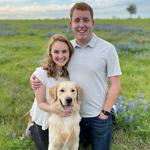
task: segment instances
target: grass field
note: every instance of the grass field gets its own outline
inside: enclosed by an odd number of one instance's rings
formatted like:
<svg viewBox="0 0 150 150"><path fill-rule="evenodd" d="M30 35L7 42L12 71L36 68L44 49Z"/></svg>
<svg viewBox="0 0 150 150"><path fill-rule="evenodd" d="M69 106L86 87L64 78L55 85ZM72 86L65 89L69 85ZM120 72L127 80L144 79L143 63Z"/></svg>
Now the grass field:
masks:
<svg viewBox="0 0 150 150"><path fill-rule="evenodd" d="M29 83L29 78L34 69L41 64L46 52L48 40L51 35L55 33L62 33L68 36L69 39L74 38L67 24L68 20L0 20L0 150L35 150L34 145L31 140L24 137L24 133L26 126L24 116L26 112L30 109L34 96ZM150 107L149 109L150 101L150 45L150 19L133 19L119 20L96 20L95 31L97 35L114 44L117 49L119 56L123 75L122 76L121 91L116 104L118 109L117 118L117 122L114 127L113 134L112 150L150 150Z"/></svg>

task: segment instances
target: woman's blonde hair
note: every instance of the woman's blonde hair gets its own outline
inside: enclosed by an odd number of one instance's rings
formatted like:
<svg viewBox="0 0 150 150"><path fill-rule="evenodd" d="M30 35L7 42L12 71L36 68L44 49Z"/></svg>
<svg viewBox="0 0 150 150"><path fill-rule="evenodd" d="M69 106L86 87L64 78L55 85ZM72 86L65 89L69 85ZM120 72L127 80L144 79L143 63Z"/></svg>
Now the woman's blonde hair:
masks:
<svg viewBox="0 0 150 150"><path fill-rule="evenodd" d="M58 77L58 73L56 69L56 65L53 60L52 58L51 51L53 45L56 41L60 41L66 43L68 47L69 51L69 59L67 63L63 66L62 75L60 76L67 78L69 78L69 76L67 68L69 62L72 55L74 51L74 49L71 43L67 38L67 37L61 34L55 34L52 36L51 37L49 41L48 48L48 57L46 62L43 66L43 69L48 71L47 72L48 77L52 77L56 78Z"/></svg>

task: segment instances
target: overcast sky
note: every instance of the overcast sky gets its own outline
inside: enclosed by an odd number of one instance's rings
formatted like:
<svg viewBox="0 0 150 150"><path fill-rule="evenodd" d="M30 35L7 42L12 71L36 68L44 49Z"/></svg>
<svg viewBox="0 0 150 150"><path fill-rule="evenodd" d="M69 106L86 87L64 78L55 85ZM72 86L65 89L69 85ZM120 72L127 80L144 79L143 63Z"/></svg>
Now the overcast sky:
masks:
<svg viewBox="0 0 150 150"><path fill-rule="evenodd" d="M43 19L47 18L50 19L65 18L69 18L69 10L73 4L81 1L75 0L0 0L0 19ZM129 18L130 16L128 12L126 10L127 6L132 3L135 3L137 7L137 14L132 16L137 17L146 18L150 18L150 0L81 0L90 4L94 10L94 18L110 18L114 17L121 18Z"/></svg>

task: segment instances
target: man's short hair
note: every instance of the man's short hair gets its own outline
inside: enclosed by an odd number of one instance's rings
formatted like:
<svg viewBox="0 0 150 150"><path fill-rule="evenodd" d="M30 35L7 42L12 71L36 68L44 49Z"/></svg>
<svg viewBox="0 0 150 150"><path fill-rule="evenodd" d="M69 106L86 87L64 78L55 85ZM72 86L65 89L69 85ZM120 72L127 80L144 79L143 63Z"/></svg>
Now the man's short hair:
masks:
<svg viewBox="0 0 150 150"><path fill-rule="evenodd" d="M92 18L93 20L93 10L90 5L84 2L79 2L81 3L77 3L74 5L73 6L70 11L70 19L72 19L73 11L76 10L86 11L86 10L90 12Z"/></svg>

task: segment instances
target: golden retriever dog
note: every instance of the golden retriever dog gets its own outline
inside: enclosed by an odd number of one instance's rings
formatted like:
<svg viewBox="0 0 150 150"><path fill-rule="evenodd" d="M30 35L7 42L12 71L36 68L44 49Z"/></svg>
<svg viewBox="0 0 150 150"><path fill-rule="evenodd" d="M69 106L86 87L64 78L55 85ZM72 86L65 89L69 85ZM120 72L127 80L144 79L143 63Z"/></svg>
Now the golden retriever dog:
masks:
<svg viewBox="0 0 150 150"><path fill-rule="evenodd" d="M53 87L50 90L51 99L51 103L57 103L60 109L67 109L71 108L73 110L72 111L71 115L66 117L62 117L58 115L55 113L50 114L49 119L49 145L48 150L78 150L79 144L79 135L80 129L79 125L80 119L81 119L79 114L80 104L80 97L82 94L82 90L76 83L69 81L65 81L57 84Z"/></svg>

